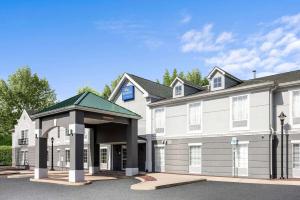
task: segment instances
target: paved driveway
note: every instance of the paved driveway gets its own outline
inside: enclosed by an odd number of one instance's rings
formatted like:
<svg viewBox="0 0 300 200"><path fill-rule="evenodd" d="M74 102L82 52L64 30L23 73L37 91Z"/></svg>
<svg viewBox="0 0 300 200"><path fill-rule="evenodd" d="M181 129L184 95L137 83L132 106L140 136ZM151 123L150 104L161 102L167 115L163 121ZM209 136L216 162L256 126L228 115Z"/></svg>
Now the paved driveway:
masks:
<svg viewBox="0 0 300 200"><path fill-rule="evenodd" d="M284 200L293 200L300 199L300 186L287 186L265 185L244 184L234 183L212 182L203 182L170 188L152 191L134 191L129 189L131 184L137 183L137 181L133 179L124 179L94 182L90 185L77 187L37 183L29 182L28 179L6 179L0 176L0 200L8 199L12 200L16 199L21 200L33 200L37 199L46 200L51 199L60 200L73 200L77 199L86 200L92 199L107 200L154 200L158 199L165 200L230 200Z"/></svg>

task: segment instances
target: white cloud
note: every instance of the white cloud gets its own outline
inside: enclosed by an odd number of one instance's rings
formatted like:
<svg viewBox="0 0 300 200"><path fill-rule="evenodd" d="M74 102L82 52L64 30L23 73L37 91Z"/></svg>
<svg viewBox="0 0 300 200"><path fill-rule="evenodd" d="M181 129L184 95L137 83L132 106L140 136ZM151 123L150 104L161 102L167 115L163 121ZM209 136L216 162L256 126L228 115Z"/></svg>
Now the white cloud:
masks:
<svg viewBox="0 0 300 200"><path fill-rule="evenodd" d="M256 69L258 76L266 75L299 69L300 69L300 12L299 14L288 16L284 16L273 21L270 25L261 27L257 32L250 34L244 38L233 38L231 33L225 31L215 37L215 33L212 32L212 24L206 25L201 31L191 30L184 34L181 39L183 52L214 52L214 55L210 54L210 57L201 55L201 57L207 66L211 67L217 65L242 78L247 78L251 77L251 70ZM231 42L233 45L226 45Z"/></svg>
<svg viewBox="0 0 300 200"><path fill-rule="evenodd" d="M182 51L185 52L208 52L217 51L223 49L226 44L232 41L233 37L232 38L232 33L228 32L223 32L216 37L214 33L212 32L213 24L205 24L201 30L197 30L193 29L186 32L182 35L181 40L183 45L182 46Z"/></svg>
<svg viewBox="0 0 300 200"><path fill-rule="evenodd" d="M188 14L183 14L181 19L180 22L182 24L186 24L190 22L192 18L192 16Z"/></svg>
<svg viewBox="0 0 300 200"><path fill-rule="evenodd" d="M232 33L230 32L224 32L222 33L217 37L216 42L218 44L222 44L226 42L232 41L233 37Z"/></svg>

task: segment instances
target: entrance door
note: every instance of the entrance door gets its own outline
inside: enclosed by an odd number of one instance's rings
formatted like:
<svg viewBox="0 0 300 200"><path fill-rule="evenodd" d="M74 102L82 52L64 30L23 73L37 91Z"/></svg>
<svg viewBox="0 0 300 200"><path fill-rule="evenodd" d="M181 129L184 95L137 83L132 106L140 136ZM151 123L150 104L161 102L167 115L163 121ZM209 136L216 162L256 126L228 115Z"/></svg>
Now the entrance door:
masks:
<svg viewBox="0 0 300 200"><path fill-rule="evenodd" d="M293 161L292 165L293 163L293 168L292 172L293 174L293 178L300 178L300 145L299 143L297 144L293 144Z"/></svg>
<svg viewBox="0 0 300 200"><path fill-rule="evenodd" d="M88 149L85 148L84 151L83 159L84 163L84 169L88 169Z"/></svg>
<svg viewBox="0 0 300 200"><path fill-rule="evenodd" d="M122 169L123 170L127 169L126 168L127 158L127 150L126 145L122 145L121 159Z"/></svg>
<svg viewBox="0 0 300 200"><path fill-rule="evenodd" d="M189 172L191 173L195 173L200 174L201 172L201 145L197 144L192 144L190 145L189 146Z"/></svg>
<svg viewBox="0 0 300 200"><path fill-rule="evenodd" d="M155 171L158 172L165 172L165 147L163 146L156 146L155 149Z"/></svg>
<svg viewBox="0 0 300 200"><path fill-rule="evenodd" d="M103 170L108 170L108 148L106 147L101 147L100 150L100 169Z"/></svg>
<svg viewBox="0 0 300 200"><path fill-rule="evenodd" d="M248 144L246 143L244 144L240 143L242 144L234 145L233 150L233 176L248 176Z"/></svg>
<svg viewBox="0 0 300 200"><path fill-rule="evenodd" d="M23 165L27 165L28 164L27 159L27 154L28 154L26 150L22 150L21 153L21 163L19 164Z"/></svg>
<svg viewBox="0 0 300 200"><path fill-rule="evenodd" d="M58 156L57 163L57 167L61 167L61 152L58 148L57 150L57 154Z"/></svg>

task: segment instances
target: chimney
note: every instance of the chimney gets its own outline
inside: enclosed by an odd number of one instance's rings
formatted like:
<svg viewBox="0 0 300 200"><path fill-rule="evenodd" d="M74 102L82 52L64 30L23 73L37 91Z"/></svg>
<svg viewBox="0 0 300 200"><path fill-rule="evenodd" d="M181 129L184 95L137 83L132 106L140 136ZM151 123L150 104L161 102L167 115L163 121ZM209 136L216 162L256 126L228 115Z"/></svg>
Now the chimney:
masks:
<svg viewBox="0 0 300 200"><path fill-rule="evenodd" d="M256 76L256 70L251 71L253 72L253 77L255 80Z"/></svg>

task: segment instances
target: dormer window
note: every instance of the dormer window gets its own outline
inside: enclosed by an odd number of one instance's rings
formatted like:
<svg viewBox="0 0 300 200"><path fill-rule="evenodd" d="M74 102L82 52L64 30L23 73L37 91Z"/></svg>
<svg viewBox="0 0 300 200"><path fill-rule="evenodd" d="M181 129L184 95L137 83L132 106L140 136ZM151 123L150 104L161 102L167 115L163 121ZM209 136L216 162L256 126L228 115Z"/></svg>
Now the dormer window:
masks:
<svg viewBox="0 0 300 200"><path fill-rule="evenodd" d="M215 77L213 80L213 86L214 88L218 88L222 87L222 77Z"/></svg>
<svg viewBox="0 0 300 200"><path fill-rule="evenodd" d="M182 89L182 85L179 85L175 87L175 96L181 96L183 91Z"/></svg>

